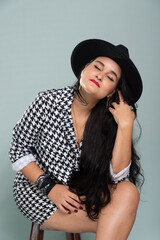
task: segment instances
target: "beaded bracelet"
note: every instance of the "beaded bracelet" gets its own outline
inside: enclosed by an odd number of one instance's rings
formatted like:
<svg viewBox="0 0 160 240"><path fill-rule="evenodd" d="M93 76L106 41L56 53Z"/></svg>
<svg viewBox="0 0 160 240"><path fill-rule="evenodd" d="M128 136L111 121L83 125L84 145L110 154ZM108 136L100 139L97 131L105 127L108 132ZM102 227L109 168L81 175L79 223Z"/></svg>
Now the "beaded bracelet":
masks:
<svg viewBox="0 0 160 240"><path fill-rule="evenodd" d="M37 178L36 183L35 183L37 187L44 195L48 195L51 190L56 184L55 180L48 174L42 173L44 174L42 174Z"/></svg>

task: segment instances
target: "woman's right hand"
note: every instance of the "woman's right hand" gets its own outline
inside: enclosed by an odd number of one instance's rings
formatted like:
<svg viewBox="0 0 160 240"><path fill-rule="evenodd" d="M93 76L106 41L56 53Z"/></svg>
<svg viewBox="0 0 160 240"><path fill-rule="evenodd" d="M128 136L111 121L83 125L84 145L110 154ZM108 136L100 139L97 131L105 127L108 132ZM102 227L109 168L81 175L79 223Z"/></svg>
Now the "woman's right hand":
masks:
<svg viewBox="0 0 160 240"><path fill-rule="evenodd" d="M70 214L72 212L78 212L78 209L83 209L82 204L81 204L78 196L70 191L68 186L66 185L56 184L51 190L48 195L48 196L52 202L53 201L56 205L63 213L67 213Z"/></svg>

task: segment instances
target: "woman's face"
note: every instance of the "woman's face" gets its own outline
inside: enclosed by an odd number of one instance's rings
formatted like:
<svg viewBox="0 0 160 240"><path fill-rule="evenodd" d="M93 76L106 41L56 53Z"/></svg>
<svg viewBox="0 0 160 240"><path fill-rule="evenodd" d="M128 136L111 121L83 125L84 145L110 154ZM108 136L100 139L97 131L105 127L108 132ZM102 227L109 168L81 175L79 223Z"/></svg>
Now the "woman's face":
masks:
<svg viewBox="0 0 160 240"><path fill-rule="evenodd" d="M121 76L121 69L119 65L116 62L109 58L105 57L97 57L96 59L87 65L85 67L81 72L80 85L87 93L92 95L97 99L101 99L107 96L111 96L115 91L119 80Z"/></svg>

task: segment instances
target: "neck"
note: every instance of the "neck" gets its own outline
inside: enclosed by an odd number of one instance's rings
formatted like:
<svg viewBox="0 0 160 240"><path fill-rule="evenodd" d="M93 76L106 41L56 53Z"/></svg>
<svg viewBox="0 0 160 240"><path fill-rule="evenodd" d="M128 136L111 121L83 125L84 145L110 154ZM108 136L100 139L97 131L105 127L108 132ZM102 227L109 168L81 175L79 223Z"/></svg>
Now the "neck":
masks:
<svg viewBox="0 0 160 240"><path fill-rule="evenodd" d="M74 108L78 111L76 112L78 112L82 115L87 117L90 113L93 108L98 102L99 100L94 98L93 95L88 94L81 86L79 90L82 96L86 101L89 104L85 105L79 100L76 99L79 99L77 95L77 93L73 101Z"/></svg>

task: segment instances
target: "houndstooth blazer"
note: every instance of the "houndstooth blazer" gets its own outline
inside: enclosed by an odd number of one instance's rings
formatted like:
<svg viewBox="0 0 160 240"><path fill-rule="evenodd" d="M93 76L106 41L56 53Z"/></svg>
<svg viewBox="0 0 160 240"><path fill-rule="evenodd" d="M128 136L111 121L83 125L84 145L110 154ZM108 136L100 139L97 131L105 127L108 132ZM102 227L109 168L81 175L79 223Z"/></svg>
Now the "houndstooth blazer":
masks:
<svg viewBox="0 0 160 240"><path fill-rule="evenodd" d="M19 171L34 160L42 170L49 173L59 181L67 185L73 171L79 171L79 161L82 147L83 139L82 139L78 148L77 148L73 122L71 112L72 103L75 92L74 87L68 86L61 89L55 89L39 92L35 99L25 112L21 118L13 128L12 136L12 140L9 152L9 156L11 160L13 170ZM121 181L129 175L130 163L127 167L117 174L114 174L111 164L110 167L111 174L115 182Z"/></svg>

